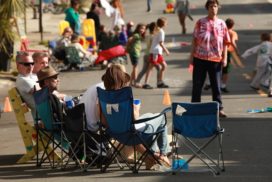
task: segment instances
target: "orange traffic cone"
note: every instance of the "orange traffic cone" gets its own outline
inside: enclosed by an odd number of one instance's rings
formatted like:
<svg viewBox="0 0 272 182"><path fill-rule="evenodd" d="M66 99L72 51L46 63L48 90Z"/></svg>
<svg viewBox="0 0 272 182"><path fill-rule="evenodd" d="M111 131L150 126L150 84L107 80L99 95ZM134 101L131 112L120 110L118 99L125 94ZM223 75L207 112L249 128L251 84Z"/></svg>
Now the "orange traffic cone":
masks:
<svg viewBox="0 0 272 182"><path fill-rule="evenodd" d="M11 105L9 99L9 97L5 97L4 105L3 112L11 112L12 110Z"/></svg>
<svg viewBox="0 0 272 182"><path fill-rule="evenodd" d="M164 91L163 102L162 101L163 105L170 106L171 104L171 100L170 95L168 90L166 90Z"/></svg>

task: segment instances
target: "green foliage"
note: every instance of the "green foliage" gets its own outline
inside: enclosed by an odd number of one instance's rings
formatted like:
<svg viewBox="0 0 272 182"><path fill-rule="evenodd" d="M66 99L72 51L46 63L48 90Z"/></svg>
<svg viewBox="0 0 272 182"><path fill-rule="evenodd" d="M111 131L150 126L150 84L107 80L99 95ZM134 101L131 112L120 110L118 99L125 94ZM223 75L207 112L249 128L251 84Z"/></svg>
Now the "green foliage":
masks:
<svg viewBox="0 0 272 182"><path fill-rule="evenodd" d="M0 23L0 50L4 50L4 51L8 50L6 48L7 42L12 42L15 40L16 36L16 35L13 30L15 19L15 18L20 16L24 11L25 7L25 1L21 0L0 0L0 18L1 16Z"/></svg>
<svg viewBox="0 0 272 182"><path fill-rule="evenodd" d="M1 19L8 19L14 17L20 16L24 11L25 5L24 1L20 0L3 0L1 1L0 2L0 13Z"/></svg>

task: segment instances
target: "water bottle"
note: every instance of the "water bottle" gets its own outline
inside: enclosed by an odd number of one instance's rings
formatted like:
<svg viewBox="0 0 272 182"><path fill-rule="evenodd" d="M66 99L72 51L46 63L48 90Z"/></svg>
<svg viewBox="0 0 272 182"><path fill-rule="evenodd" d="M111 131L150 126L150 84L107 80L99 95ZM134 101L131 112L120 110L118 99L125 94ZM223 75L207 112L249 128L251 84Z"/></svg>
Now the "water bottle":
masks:
<svg viewBox="0 0 272 182"><path fill-rule="evenodd" d="M182 159L175 159L172 164L172 170L178 170L183 169L184 170L188 170L189 166L188 167L188 163L186 163L186 160Z"/></svg>

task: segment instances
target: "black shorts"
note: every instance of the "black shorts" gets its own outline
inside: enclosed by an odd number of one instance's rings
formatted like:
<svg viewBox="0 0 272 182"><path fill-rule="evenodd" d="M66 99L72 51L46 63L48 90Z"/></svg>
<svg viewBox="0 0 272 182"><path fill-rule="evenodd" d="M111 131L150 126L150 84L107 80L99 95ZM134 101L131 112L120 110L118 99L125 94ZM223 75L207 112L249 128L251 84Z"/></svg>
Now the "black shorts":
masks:
<svg viewBox="0 0 272 182"><path fill-rule="evenodd" d="M139 61L139 57L129 54L132 66L133 65L134 66L138 65Z"/></svg>
<svg viewBox="0 0 272 182"><path fill-rule="evenodd" d="M224 74L228 74L230 72L231 68L231 63L230 65L231 58L231 54L228 50L227 55L227 63L226 67L223 67L222 72Z"/></svg>

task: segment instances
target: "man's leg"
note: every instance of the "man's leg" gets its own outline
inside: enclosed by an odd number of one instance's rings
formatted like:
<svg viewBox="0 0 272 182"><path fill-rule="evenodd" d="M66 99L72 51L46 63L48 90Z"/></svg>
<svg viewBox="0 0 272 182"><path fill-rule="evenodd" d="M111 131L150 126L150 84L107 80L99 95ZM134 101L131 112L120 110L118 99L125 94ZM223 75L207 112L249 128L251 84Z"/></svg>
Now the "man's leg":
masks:
<svg viewBox="0 0 272 182"><path fill-rule="evenodd" d="M219 104L220 110L222 110L223 109L221 97L221 91L220 87L221 83L221 73L222 67L221 63L213 62L208 62L210 63L209 65L208 72L210 80L212 91L212 97L213 101L217 101Z"/></svg>
<svg viewBox="0 0 272 182"><path fill-rule="evenodd" d="M191 101L194 102L201 102L201 98L202 88L204 84L204 82L206 78L206 74L207 70L206 69L206 65L208 61L197 59L199 58L194 58L193 62L194 66L193 73L193 81L192 96Z"/></svg>

